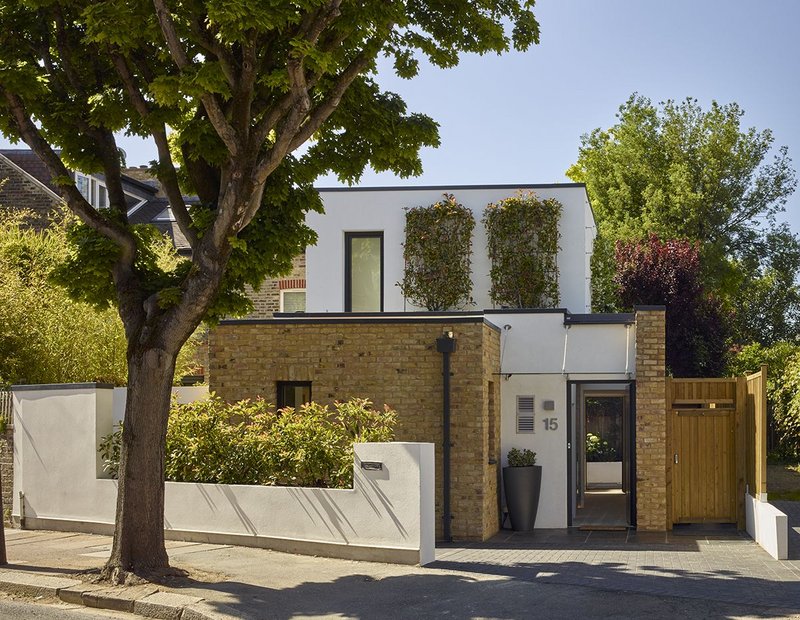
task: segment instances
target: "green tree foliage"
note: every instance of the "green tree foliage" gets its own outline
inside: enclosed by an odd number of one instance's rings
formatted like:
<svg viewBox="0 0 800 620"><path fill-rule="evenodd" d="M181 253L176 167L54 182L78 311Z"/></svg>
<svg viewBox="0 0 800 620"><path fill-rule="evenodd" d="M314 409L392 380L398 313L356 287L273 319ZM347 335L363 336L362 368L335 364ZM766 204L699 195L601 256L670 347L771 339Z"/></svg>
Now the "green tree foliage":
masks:
<svg viewBox="0 0 800 620"><path fill-rule="evenodd" d="M622 307L629 312L637 305L664 305L666 309L666 366L675 377L721 376L726 369L729 328L727 315L718 299L705 292L702 282L699 244L678 240L662 241L652 234L646 241L616 242L616 272L614 280Z"/></svg>
<svg viewBox="0 0 800 620"><path fill-rule="evenodd" d="M770 346L754 343L742 348L733 359L730 366L732 373L739 375L748 374L758 371L762 365L767 365L767 397L769 419L777 433L778 443L774 451L781 457L795 459L800 458L800 345L795 341L779 341Z"/></svg>
<svg viewBox="0 0 800 620"><path fill-rule="evenodd" d="M430 311L442 311L462 308L471 301L471 243L475 222L471 211L459 203L453 195L444 194L443 200L427 207L415 207L408 210L406 216L404 255L405 264L403 281L399 283L402 292L413 303Z"/></svg>
<svg viewBox="0 0 800 620"><path fill-rule="evenodd" d="M796 187L796 177L785 147L781 147L772 159L768 159L774 141L771 131L741 128L742 109L737 105L712 103L710 109L704 111L695 100L670 101L654 106L648 98L634 94L620 107L616 124L608 130L597 129L583 136L578 161L566 172L573 180L586 183L599 228L593 260L593 303L598 311L618 308L612 284L614 241L640 239L653 232L662 239L683 239L700 243L705 288L731 302L740 313L744 339L769 340L771 327L745 315L752 306L744 301L743 291L748 291L754 299L765 296L786 305L775 312L796 315L798 306L797 288L787 298L778 294L783 283L790 282L793 288L798 266L790 261L772 260L777 238L788 239L788 229L777 226L774 219ZM771 270L784 269L779 277Z"/></svg>
<svg viewBox="0 0 800 620"><path fill-rule="evenodd" d="M116 310L107 306L99 308L71 299L65 290L51 281L51 275L63 265L71 250L68 239L69 218L60 217L46 229L37 231L27 226L27 219L25 211L0 211L0 384L27 384L89 382L95 381L124 385L127 380L125 332ZM194 341L190 340L182 351L177 367L176 378L187 373L195 350ZM154 247L161 256L167 257L174 253L170 242L162 238L160 244L154 239Z"/></svg>
<svg viewBox="0 0 800 620"><path fill-rule="evenodd" d="M461 54L524 50L538 42L539 31L530 0L468 0L441 2L310 0L295 2L128 0L14 0L0 5L0 132L26 142L48 166L70 210L79 216L85 227L71 236L77 251L70 263L72 294L97 304L113 299L118 306L127 338L129 388L121 457L114 544L103 575L118 583L133 573L144 577L169 566L163 538L163 464L169 404L169 384L178 351L204 317L214 318L248 309L244 286L258 287L264 277L288 270L292 257L315 237L303 224L304 214L321 206L311 184L320 174L332 172L345 181L356 181L367 165L406 176L420 173L419 148L438 145L437 125L427 116L408 112L400 96L381 91L375 79L378 57L387 57L400 77L413 78L423 57L436 67L455 67ZM168 270L151 259L150 235L129 226L120 175L120 155L113 135L120 131L153 138L158 154L152 165L193 256ZM86 202L71 179L67 166L104 174L110 207L99 212ZM183 193L197 194L200 204L188 208Z"/></svg>
<svg viewBox="0 0 800 620"><path fill-rule="evenodd" d="M173 402L170 414L167 437L165 471L166 480L182 482L347 488L353 485L353 443L393 441L397 414L385 406L383 410L376 410L367 399L356 399L334 403L333 408L311 402L296 409L288 408L277 411L263 400L245 401L229 404L212 395L210 399L182 405ZM99 450L106 464L106 471L117 476L122 432L121 428L102 439Z"/></svg>
<svg viewBox="0 0 800 620"><path fill-rule="evenodd" d="M495 304L514 308L539 308L556 307L559 302L559 274L557 260L560 236L559 227L562 205L554 199L541 200L532 192L521 192L515 196L487 206L484 212L483 222L486 227L488 239L488 251L491 264L490 272L491 284L490 296Z"/></svg>

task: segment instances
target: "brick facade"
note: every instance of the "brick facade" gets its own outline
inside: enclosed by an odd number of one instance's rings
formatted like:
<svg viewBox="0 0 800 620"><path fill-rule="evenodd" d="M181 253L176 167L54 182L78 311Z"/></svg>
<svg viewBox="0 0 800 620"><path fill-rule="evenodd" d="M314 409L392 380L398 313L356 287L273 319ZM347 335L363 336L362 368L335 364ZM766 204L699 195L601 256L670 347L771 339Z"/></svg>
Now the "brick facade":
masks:
<svg viewBox="0 0 800 620"><path fill-rule="evenodd" d="M0 433L0 475L2 478L2 508L3 520L6 514L10 515L12 507L13 497L13 418L11 418L7 424L4 432Z"/></svg>
<svg viewBox="0 0 800 620"><path fill-rule="evenodd" d="M355 397L367 397L379 406L386 403L398 412L397 440L431 442L436 445L436 484L437 536L442 534L442 460L442 355L436 351L435 341L443 332L452 331L458 347L451 357L451 504L453 537L462 540L485 540L499 530L498 498L500 409L499 370L500 344L498 331L484 322L482 317L398 319L376 317L356 320L318 318L222 323L210 335L210 389L228 401L261 396L275 403L277 381L312 381L312 400L323 403Z"/></svg>
<svg viewBox="0 0 800 620"><path fill-rule="evenodd" d="M56 196L48 189L44 187L29 175L23 172L5 157L0 154L0 210L30 210L33 214L31 225L41 229L47 226L54 211L61 203L61 199Z"/></svg>
<svg viewBox="0 0 800 620"><path fill-rule="evenodd" d="M665 379L665 312L661 307L636 308L636 479L637 530L663 531L668 529L667 430Z"/></svg>
<svg viewBox="0 0 800 620"><path fill-rule="evenodd" d="M273 314L280 311L280 290L290 287L280 285L287 283L297 284L302 282L304 286L293 286L289 288L305 288L306 266L305 253L293 258L293 265L291 273L283 277L267 279L257 293L248 288L248 294L253 301L254 309L246 318L251 319L258 319L271 318Z"/></svg>

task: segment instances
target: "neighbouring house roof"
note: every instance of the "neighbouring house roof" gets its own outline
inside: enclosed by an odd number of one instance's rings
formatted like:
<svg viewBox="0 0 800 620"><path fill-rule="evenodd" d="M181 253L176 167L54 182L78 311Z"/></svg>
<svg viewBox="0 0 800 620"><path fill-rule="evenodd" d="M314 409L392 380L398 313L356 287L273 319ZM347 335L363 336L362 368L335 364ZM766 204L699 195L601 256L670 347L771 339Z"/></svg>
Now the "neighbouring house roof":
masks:
<svg viewBox="0 0 800 620"><path fill-rule="evenodd" d="M0 155L6 158L15 164L25 172L39 182L56 194L58 194L58 189L51 182L52 177L49 172L46 166L33 151L26 149L1 149Z"/></svg>
<svg viewBox="0 0 800 620"><path fill-rule="evenodd" d="M46 221L51 210L62 202L48 169L31 149L0 149L0 181L7 179L0 191L0 204L9 208L27 208L37 213L42 221ZM164 233L168 234L179 251L184 253L189 250L189 244L172 217L168 201L161 191L158 181L152 178L146 168L128 168L123 170L122 182L129 211L129 221L134 224L151 223ZM89 175L104 185L106 176L100 172ZM193 197L185 197L188 205L197 200Z"/></svg>
<svg viewBox="0 0 800 620"><path fill-rule="evenodd" d="M42 228L47 226L54 211L62 202L60 197L49 184L44 183L20 165L16 159L7 156L4 152L0 151L0 207L7 210L20 210L24 209L33 213L33 217L29 219L29 224L35 228Z"/></svg>

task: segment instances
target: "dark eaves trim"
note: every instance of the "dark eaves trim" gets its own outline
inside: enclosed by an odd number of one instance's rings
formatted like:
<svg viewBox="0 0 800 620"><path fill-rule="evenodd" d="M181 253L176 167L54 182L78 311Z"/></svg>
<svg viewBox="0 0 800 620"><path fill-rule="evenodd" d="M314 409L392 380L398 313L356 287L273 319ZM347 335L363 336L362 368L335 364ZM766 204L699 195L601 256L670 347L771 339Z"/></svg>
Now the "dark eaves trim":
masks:
<svg viewBox="0 0 800 620"><path fill-rule="evenodd" d="M484 310L484 314L563 314L567 315L570 312L565 308L502 308L498 309L488 309Z"/></svg>
<svg viewBox="0 0 800 620"><path fill-rule="evenodd" d="M86 383L45 384L17 385L11 385L11 391L32 391L55 390L67 390L93 388L98 389L112 389L116 386L108 383L88 382Z"/></svg>
<svg viewBox="0 0 800 620"><path fill-rule="evenodd" d="M635 305L634 308L634 312L641 311L666 311L666 305Z"/></svg>
<svg viewBox="0 0 800 620"><path fill-rule="evenodd" d="M631 313L597 313L595 314L566 314L564 321L564 325L571 325L588 324L593 325L612 324L622 324L626 325L635 323L635 314Z"/></svg>
<svg viewBox="0 0 800 620"><path fill-rule="evenodd" d="M272 318L256 319L229 319L221 321L219 325L313 324L317 323L330 324L409 324L430 323L449 324L472 323L482 323L498 332L500 328L485 319L482 313L453 312L449 313L407 312L400 313L275 313Z"/></svg>

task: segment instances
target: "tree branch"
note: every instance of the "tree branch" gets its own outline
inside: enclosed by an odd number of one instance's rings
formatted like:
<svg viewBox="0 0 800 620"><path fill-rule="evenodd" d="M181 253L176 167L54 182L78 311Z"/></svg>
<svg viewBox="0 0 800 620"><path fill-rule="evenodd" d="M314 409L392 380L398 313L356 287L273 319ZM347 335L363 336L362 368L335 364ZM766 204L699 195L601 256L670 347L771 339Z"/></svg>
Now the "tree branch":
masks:
<svg viewBox="0 0 800 620"><path fill-rule="evenodd" d="M132 104L146 124L156 144L160 163L158 177L167 196L174 215L181 231L189 243L190 247L195 247L197 239L196 234L191 225L192 221L187 209L179 184L170 150L165 126L162 122L156 123L151 118L152 111L126 61L118 52L111 50L111 55L114 66L124 85Z"/></svg>
<svg viewBox="0 0 800 620"><path fill-rule="evenodd" d="M216 132L225 145L232 157L238 156L240 150L240 142L235 131L228 121L222 107L221 103L215 95L208 93L200 97L209 119ZM182 71L189 70L191 63L177 33L171 14L165 4L164 0L153 0L161 30L176 66Z"/></svg>
<svg viewBox="0 0 800 620"><path fill-rule="evenodd" d="M117 243L122 251L120 262L132 270L136 252L135 240L129 231L122 226L103 217L86 201L74 184L55 181L69 208L89 226ZM71 178L71 174L59 157L45 140L26 112L24 104L17 95L0 86L0 91L8 103L15 124L22 138L45 164L54 178Z"/></svg>

